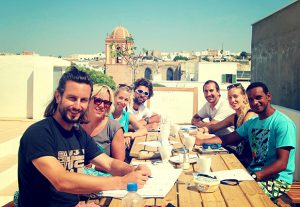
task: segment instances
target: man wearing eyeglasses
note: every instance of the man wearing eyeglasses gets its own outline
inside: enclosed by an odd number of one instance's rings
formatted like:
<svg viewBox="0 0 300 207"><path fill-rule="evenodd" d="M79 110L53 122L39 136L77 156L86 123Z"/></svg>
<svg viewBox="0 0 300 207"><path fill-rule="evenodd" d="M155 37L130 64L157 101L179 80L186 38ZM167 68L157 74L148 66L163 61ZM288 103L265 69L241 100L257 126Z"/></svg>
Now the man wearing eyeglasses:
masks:
<svg viewBox="0 0 300 207"><path fill-rule="evenodd" d="M51 102L46 109L45 114L45 119L34 124L27 129L21 138L18 157L18 172L19 194L18 204L20 207L57 206L66 207L78 205L79 199L78 194L84 194L113 189L126 189L127 182L134 182L138 184L141 189L151 173L149 169L144 165L140 165L136 168L118 160L112 158L101 152L91 137L78 125L79 121L84 121L93 86L92 82L87 74L73 68L61 77L58 87ZM99 177L81 174L85 165L90 162L105 171L106 171L114 176L109 177Z"/></svg>
<svg viewBox="0 0 300 207"><path fill-rule="evenodd" d="M249 120L239 127L236 131L224 136L216 137L209 139L197 139L195 144L200 145L204 143L222 143L223 146L230 144L241 142L243 140L248 140L250 144L252 153L252 161L249 166L248 170L266 194L274 201L281 195L289 190L293 181L293 174L295 170L296 129L296 127L292 120L271 106L271 100L272 96L266 85L261 82L254 82L247 87L246 91L251 109L259 116Z"/></svg>
<svg viewBox="0 0 300 207"><path fill-rule="evenodd" d="M214 124L226 118L235 112L230 106L227 100L222 99L220 93L220 89L218 83L212 80L209 80L204 83L203 87L203 91L205 98L207 101L204 105L193 117L191 123L196 126L201 127L206 127L210 125ZM234 130L233 127L229 127L224 129L216 131L215 134L218 135L225 135L230 133ZM207 122L203 121L206 117L210 120Z"/></svg>
<svg viewBox="0 0 300 207"><path fill-rule="evenodd" d="M137 120L149 130L150 129L156 129L160 120L159 115L153 112L148 108L145 106L145 102L153 96L153 87L152 83L148 80L144 78L140 78L134 82L133 87L134 92L133 105L130 111L132 113L136 116Z"/></svg>

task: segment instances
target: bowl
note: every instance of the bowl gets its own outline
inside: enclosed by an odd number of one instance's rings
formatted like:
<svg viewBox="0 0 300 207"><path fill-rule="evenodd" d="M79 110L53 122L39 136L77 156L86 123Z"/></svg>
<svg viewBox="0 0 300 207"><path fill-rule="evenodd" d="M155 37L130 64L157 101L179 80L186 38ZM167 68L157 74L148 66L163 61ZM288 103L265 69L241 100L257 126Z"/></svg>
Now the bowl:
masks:
<svg viewBox="0 0 300 207"><path fill-rule="evenodd" d="M220 182L217 178L204 174L195 173L193 174L194 178L194 182L197 189L201 192L213 192L217 190L219 186Z"/></svg>

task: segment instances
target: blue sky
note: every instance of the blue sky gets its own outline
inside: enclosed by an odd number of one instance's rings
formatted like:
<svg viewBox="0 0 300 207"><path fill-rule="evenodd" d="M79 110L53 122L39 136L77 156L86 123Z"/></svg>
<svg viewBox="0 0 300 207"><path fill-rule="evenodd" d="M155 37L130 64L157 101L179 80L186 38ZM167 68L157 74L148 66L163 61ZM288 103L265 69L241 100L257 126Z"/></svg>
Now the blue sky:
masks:
<svg viewBox="0 0 300 207"><path fill-rule="evenodd" d="M67 55L77 53L95 53L104 50L104 44L107 33L111 33L116 26L124 26L132 34L138 49L145 48L149 50L174 51L201 51L210 48L221 49L222 45L224 49L232 52L251 51L251 24L252 24L293 2L292 0L253 0L249 1L227 0L153 0L149 1L141 0L25 0L0 0L0 52L20 52L24 50L31 50L42 55Z"/></svg>

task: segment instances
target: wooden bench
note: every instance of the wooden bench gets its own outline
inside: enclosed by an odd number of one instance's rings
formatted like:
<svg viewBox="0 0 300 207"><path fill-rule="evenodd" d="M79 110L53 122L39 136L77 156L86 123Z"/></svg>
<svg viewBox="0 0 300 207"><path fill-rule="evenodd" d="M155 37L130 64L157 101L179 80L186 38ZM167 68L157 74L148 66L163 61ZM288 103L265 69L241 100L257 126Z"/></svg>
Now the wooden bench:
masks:
<svg viewBox="0 0 300 207"><path fill-rule="evenodd" d="M12 201L8 203L3 206L4 207L15 207L14 202Z"/></svg>
<svg viewBox="0 0 300 207"><path fill-rule="evenodd" d="M281 196L278 200L278 206L283 207L300 206L300 182L294 182L291 187L291 188L285 195Z"/></svg>
<svg viewBox="0 0 300 207"><path fill-rule="evenodd" d="M300 182L294 182L291 187L291 189L287 192L287 196L289 197L292 202L292 203L296 204L300 204Z"/></svg>

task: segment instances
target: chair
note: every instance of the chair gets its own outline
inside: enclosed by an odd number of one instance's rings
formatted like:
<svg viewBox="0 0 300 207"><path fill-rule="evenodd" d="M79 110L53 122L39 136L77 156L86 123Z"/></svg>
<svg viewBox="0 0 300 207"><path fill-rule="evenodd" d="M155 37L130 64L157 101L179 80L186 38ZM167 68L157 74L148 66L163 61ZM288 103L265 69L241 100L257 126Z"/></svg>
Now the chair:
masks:
<svg viewBox="0 0 300 207"><path fill-rule="evenodd" d="M8 203L3 206L4 207L15 207L14 202L12 201Z"/></svg>

